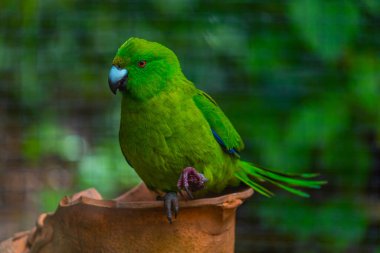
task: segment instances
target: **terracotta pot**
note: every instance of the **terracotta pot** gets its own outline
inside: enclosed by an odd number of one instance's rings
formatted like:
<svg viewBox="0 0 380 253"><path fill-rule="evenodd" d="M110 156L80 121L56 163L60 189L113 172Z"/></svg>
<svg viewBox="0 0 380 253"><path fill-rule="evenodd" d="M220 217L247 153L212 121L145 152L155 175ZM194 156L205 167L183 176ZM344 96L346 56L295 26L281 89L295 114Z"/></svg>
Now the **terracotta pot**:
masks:
<svg viewBox="0 0 380 253"><path fill-rule="evenodd" d="M155 200L155 195L148 191L146 186L142 184L114 200L103 200L98 192L93 188L62 199L57 210L54 214L43 214L38 218L36 229L16 235L12 238L0 244L0 253L6 252L29 253L92 253L103 252L107 253L142 252L146 253L151 252L200 252L234 252L235 228L235 220L236 208L247 198L253 194L252 189L241 189L235 192L216 197L199 199L188 201L180 200L180 214L173 223L169 224L163 211L163 202Z"/></svg>

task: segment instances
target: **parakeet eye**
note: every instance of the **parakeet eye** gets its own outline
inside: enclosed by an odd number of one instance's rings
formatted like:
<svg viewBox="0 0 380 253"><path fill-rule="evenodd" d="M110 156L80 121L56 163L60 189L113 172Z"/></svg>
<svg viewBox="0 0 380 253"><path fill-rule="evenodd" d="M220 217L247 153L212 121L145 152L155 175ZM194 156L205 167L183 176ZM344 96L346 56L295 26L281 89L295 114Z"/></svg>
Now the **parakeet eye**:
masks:
<svg viewBox="0 0 380 253"><path fill-rule="evenodd" d="M144 60L142 60L138 62L138 67L143 68L146 66L146 61Z"/></svg>

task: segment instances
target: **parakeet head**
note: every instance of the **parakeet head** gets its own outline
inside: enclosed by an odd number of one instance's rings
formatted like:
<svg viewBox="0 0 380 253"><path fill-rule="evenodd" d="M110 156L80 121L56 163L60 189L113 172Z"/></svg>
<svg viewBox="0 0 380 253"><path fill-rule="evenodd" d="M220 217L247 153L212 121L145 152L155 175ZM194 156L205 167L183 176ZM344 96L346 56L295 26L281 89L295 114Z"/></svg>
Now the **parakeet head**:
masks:
<svg viewBox="0 0 380 253"><path fill-rule="evenodd" d="M170 87L171 83L169 80L172 80L176 77L182 76L179 62L175 54L168 48L158 43L136 38L130 38L119 48L115 57L110 71L108 80L111 91L116 94L117 90L138 99L146 99L150 98L164 90Z"/></svg>

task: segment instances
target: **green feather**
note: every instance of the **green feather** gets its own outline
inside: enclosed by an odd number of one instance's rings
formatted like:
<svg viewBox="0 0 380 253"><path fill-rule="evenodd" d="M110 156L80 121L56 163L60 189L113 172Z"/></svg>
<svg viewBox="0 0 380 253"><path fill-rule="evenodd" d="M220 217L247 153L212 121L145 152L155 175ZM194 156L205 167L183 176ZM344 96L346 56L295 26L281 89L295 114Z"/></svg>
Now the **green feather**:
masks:
<svg viewBox="0 0 380 253"><path fill-rule="evenodd" d="M205 175L208 180L206 189L200 192L198 196L211 192L219 193L228 186L235 186L241 181L265 196L270 197L273 193L260 184L266 181L294 194L305 197L309 196L296 187L317 188L327 182L320 180L313 180L318 174L292 174L257 168L251 164L240 160L238 155L232 156L226 152L225 148L240 151L244 149L244 143L232 124L214 100L206 93L197 89L183 74L178 60L174 52L161 44L137 38L131 38L119 48L112 64L121 69L127 69L128 77L125 84L126 88L122 93L122 105L119 138L122 151L125 157L150 189L163 192L177 191L177 181L184 168L191 166ZM216 140L211 129L219 136L224 148ZM139 65L139 61L146 61L144 68Z"/></svg>
<svg viewBox="0 0 380 253"><path fill-rule="evenodd" d="M293 186L298 187L302 187L319 189L321 185L326 184L326 181L318 180L312 180L308 179L308 180L296 178L304 176L301 174L290 174L287 176L284 175L284 173L278 173L264 169L259 168L249 163L241 161L241 165L242 169L248 176L242 179L245 183L250 182L254 180L266 181L286 190L294 194L304 197L309 197L309 194L302 191L294 188ZM241 172L239 171L234 175L241 177Z"/></svg>
<svg viewBox="0 0 380 253"><path fill-rule="evenodd" d="M240 136L233 126L232 124L215 102L209 95L202 91L198 90L196 95L193 97L194 101L201 112L209 124L211 129L218 133L221 138L228 149L234 148L239 151L244 149L244 144Z"/></svg>
<svg viewBox="0 0 380 253"><path fill-rule="evenodd" d="M267 197L269 197L273 196L273 193L264 187L255 182L248 177L246 173L242 173L242 171L238 171L240 172L236 172L235 176L243 182L252 188L256 191L263 195Z"/></svg>

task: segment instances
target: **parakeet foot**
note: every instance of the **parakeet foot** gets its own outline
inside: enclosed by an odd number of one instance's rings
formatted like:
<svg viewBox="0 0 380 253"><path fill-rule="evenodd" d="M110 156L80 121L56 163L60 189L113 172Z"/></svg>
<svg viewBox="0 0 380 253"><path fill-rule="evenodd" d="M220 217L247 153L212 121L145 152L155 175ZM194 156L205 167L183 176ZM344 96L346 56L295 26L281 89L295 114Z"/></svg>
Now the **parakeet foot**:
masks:
<svg viewBox="0 0 380 253"><path fill-rule="evenodd" d="M164 202L164 207L167 217L168 220L171 225L172 222L172 212L174 212L174 216L176 219L179 209L179 207L177 193L175 192L167 192L163 198Z"/></svg>
<svg viewBox="0 0 380 253"><path fill-rule="evenodd" d="M185 190L189 198L192 199L194 198L191 192L195 192L204 188L205 187L205 183L208 181L206 177L201 173L197 172L198 171L194 168L192 167L188 167L182 170L182 172L177 183L177 186L180 192L183 190Z"/></svg>

